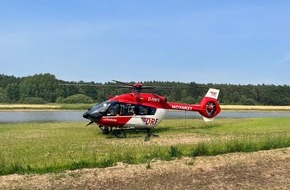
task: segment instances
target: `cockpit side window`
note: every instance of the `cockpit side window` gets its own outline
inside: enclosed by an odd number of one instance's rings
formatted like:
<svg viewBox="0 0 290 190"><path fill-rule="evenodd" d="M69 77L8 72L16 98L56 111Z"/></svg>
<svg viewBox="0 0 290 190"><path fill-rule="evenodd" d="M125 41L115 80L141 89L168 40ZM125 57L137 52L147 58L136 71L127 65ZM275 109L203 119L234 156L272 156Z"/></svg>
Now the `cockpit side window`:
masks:
<svg viewBox="0 0 290 190"><path fill-rule="evenodd" d="M154 115L156 112L156 108L146 106L140 105L138 105L136 112L137 115Z"/></svg>
<svg viewBox="0 0 290 190"><path fill-rule="evenodd" d="M125 103L113 102L108 108L106 112L106 115L110 116L114 116L118 115L122 116L135 115L154 115L156 112L156 108L142 105L127 104Z"/></svg>
<svg viewBox="0 0 290 190"><path fill-rule="evenodd" d="M129 116L130 115L134 115L135 113L135 105L129 105L127 110L129 111L127 112Z"/></svg>
<svg viewBox="0 0 290 190"><path fill-rule="evenodd" d="M135 105L131 104L120 104L120 115L134 115L135 113Z"/></svg>
<svg viewBox="0 0 290 190"><path fill-rule="evenodd" d="M107 115L111 116L115 116L115 115L119 114L120 110L120 105L117 103L116 103L112 105L108 108L107 113Z"/></svg>

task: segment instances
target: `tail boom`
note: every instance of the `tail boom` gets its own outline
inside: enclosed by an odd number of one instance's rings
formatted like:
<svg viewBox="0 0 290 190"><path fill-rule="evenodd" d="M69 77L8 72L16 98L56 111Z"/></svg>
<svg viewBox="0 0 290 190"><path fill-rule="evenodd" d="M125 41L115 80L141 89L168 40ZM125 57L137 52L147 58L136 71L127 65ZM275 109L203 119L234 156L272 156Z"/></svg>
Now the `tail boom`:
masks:
<svg viewBox="0 0 290 190"><path fill-rule="evenodd" d="M210 88L205 96L200 103L201 104L191 104L173 103L168 103L169 107L169 109L179 110L192 111L196 111L206 118L210 119L215 117L216 116L220 113L221 109L217 100L219 94L219 90L211 88Z"/></svg>
<svg viewBox="0 0 290 190"><path fill-rule="evenodd" d="M201 109L201 107L199 105L191 104L175 103L171 102L169 104L169 109L178 110L193 111L200 111Z"/></svg>

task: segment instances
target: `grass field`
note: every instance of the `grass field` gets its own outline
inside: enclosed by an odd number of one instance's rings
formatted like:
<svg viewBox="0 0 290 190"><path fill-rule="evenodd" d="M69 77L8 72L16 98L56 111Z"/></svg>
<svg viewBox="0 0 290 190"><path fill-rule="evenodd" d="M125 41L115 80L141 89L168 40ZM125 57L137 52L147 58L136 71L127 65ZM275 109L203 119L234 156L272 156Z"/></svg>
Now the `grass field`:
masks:
<svg viewBox="0 0 290 190"><path fill-rule="evenodd" d="M96 126L84 127L85 123L81 122L21 123L12 123L0 124L0 175L5 175L15 173L23 174L36 173L61 172L65 170L72 170L82 168L107 167L115 165L118 161L131 164L148 163L148 167L152 161L157 159L168 160L186 156L190 157L215 155L233 152L249 152L279 148L290 147L290 118L266 118L244 119L220 119L210 123L205 123L200 120L165 120L153 131L161 136L153 138L150 141L144 142L145 133L141 132L132 132L128 134L126 139L120 139L113 136L102 135L100 130Z"/></svg>

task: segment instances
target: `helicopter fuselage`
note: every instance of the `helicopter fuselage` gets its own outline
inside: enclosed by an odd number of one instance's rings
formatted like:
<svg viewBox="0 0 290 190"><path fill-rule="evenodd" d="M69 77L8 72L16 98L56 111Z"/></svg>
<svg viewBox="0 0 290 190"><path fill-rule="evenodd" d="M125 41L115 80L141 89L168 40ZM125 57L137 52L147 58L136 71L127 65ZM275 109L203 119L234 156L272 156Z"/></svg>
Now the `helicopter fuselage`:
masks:
<svg viewBox="0 0 290 190"><path fill-rule="evenodd" d="M141 93L130 93L116 96L106 101L101 103L94 106L86 112L85 112L83 116L88 119L100 125L114 127L151 128L159 124L164 118L166 114L168 106L167 101L164 97L157 95L153 94Z"/></svg>
<svg viewBox="0 0 290 190"><path fill-rule="evenodd" d="M206 96L204 98L199 105L193 104L172 103L167 101L165 97L156 94L148 93L131 93L119 95L112 98L106 101L96 105L91 108L83 114L83 117L90 120L96 123L100 126L116 127L123 128L136 128L149 129L154 127L158 125L164 118L166 114L168 109L180 110L195 111L199 112L202 115L207 118L213 118L220 112L220 108L218 102L217 103L218 90L214 89L210 89Z"/></svg>

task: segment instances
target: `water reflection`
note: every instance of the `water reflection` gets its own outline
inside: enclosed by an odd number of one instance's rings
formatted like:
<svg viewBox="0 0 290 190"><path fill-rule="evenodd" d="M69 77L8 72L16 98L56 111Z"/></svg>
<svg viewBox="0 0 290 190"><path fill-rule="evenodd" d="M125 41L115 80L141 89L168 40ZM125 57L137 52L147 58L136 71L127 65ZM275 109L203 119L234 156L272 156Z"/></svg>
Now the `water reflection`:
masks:
<svg viewBox="0 0 290 190"><path fill-rule="evenodd" d="M0 111L0 123L15 122L22 122L41 121L46 122L51 121L49 122L72 121L88 121L82 117L82 116L85 111ZM251 111L237 111L239 112L231 111L222 111L218 117L223 118L250 118L273 117L290 117L290 112L276 111L255 111L257 112ZM168 111L166 117L167 118L185 118L200 119L201 117L197 112L179 111Z"/></svg>

